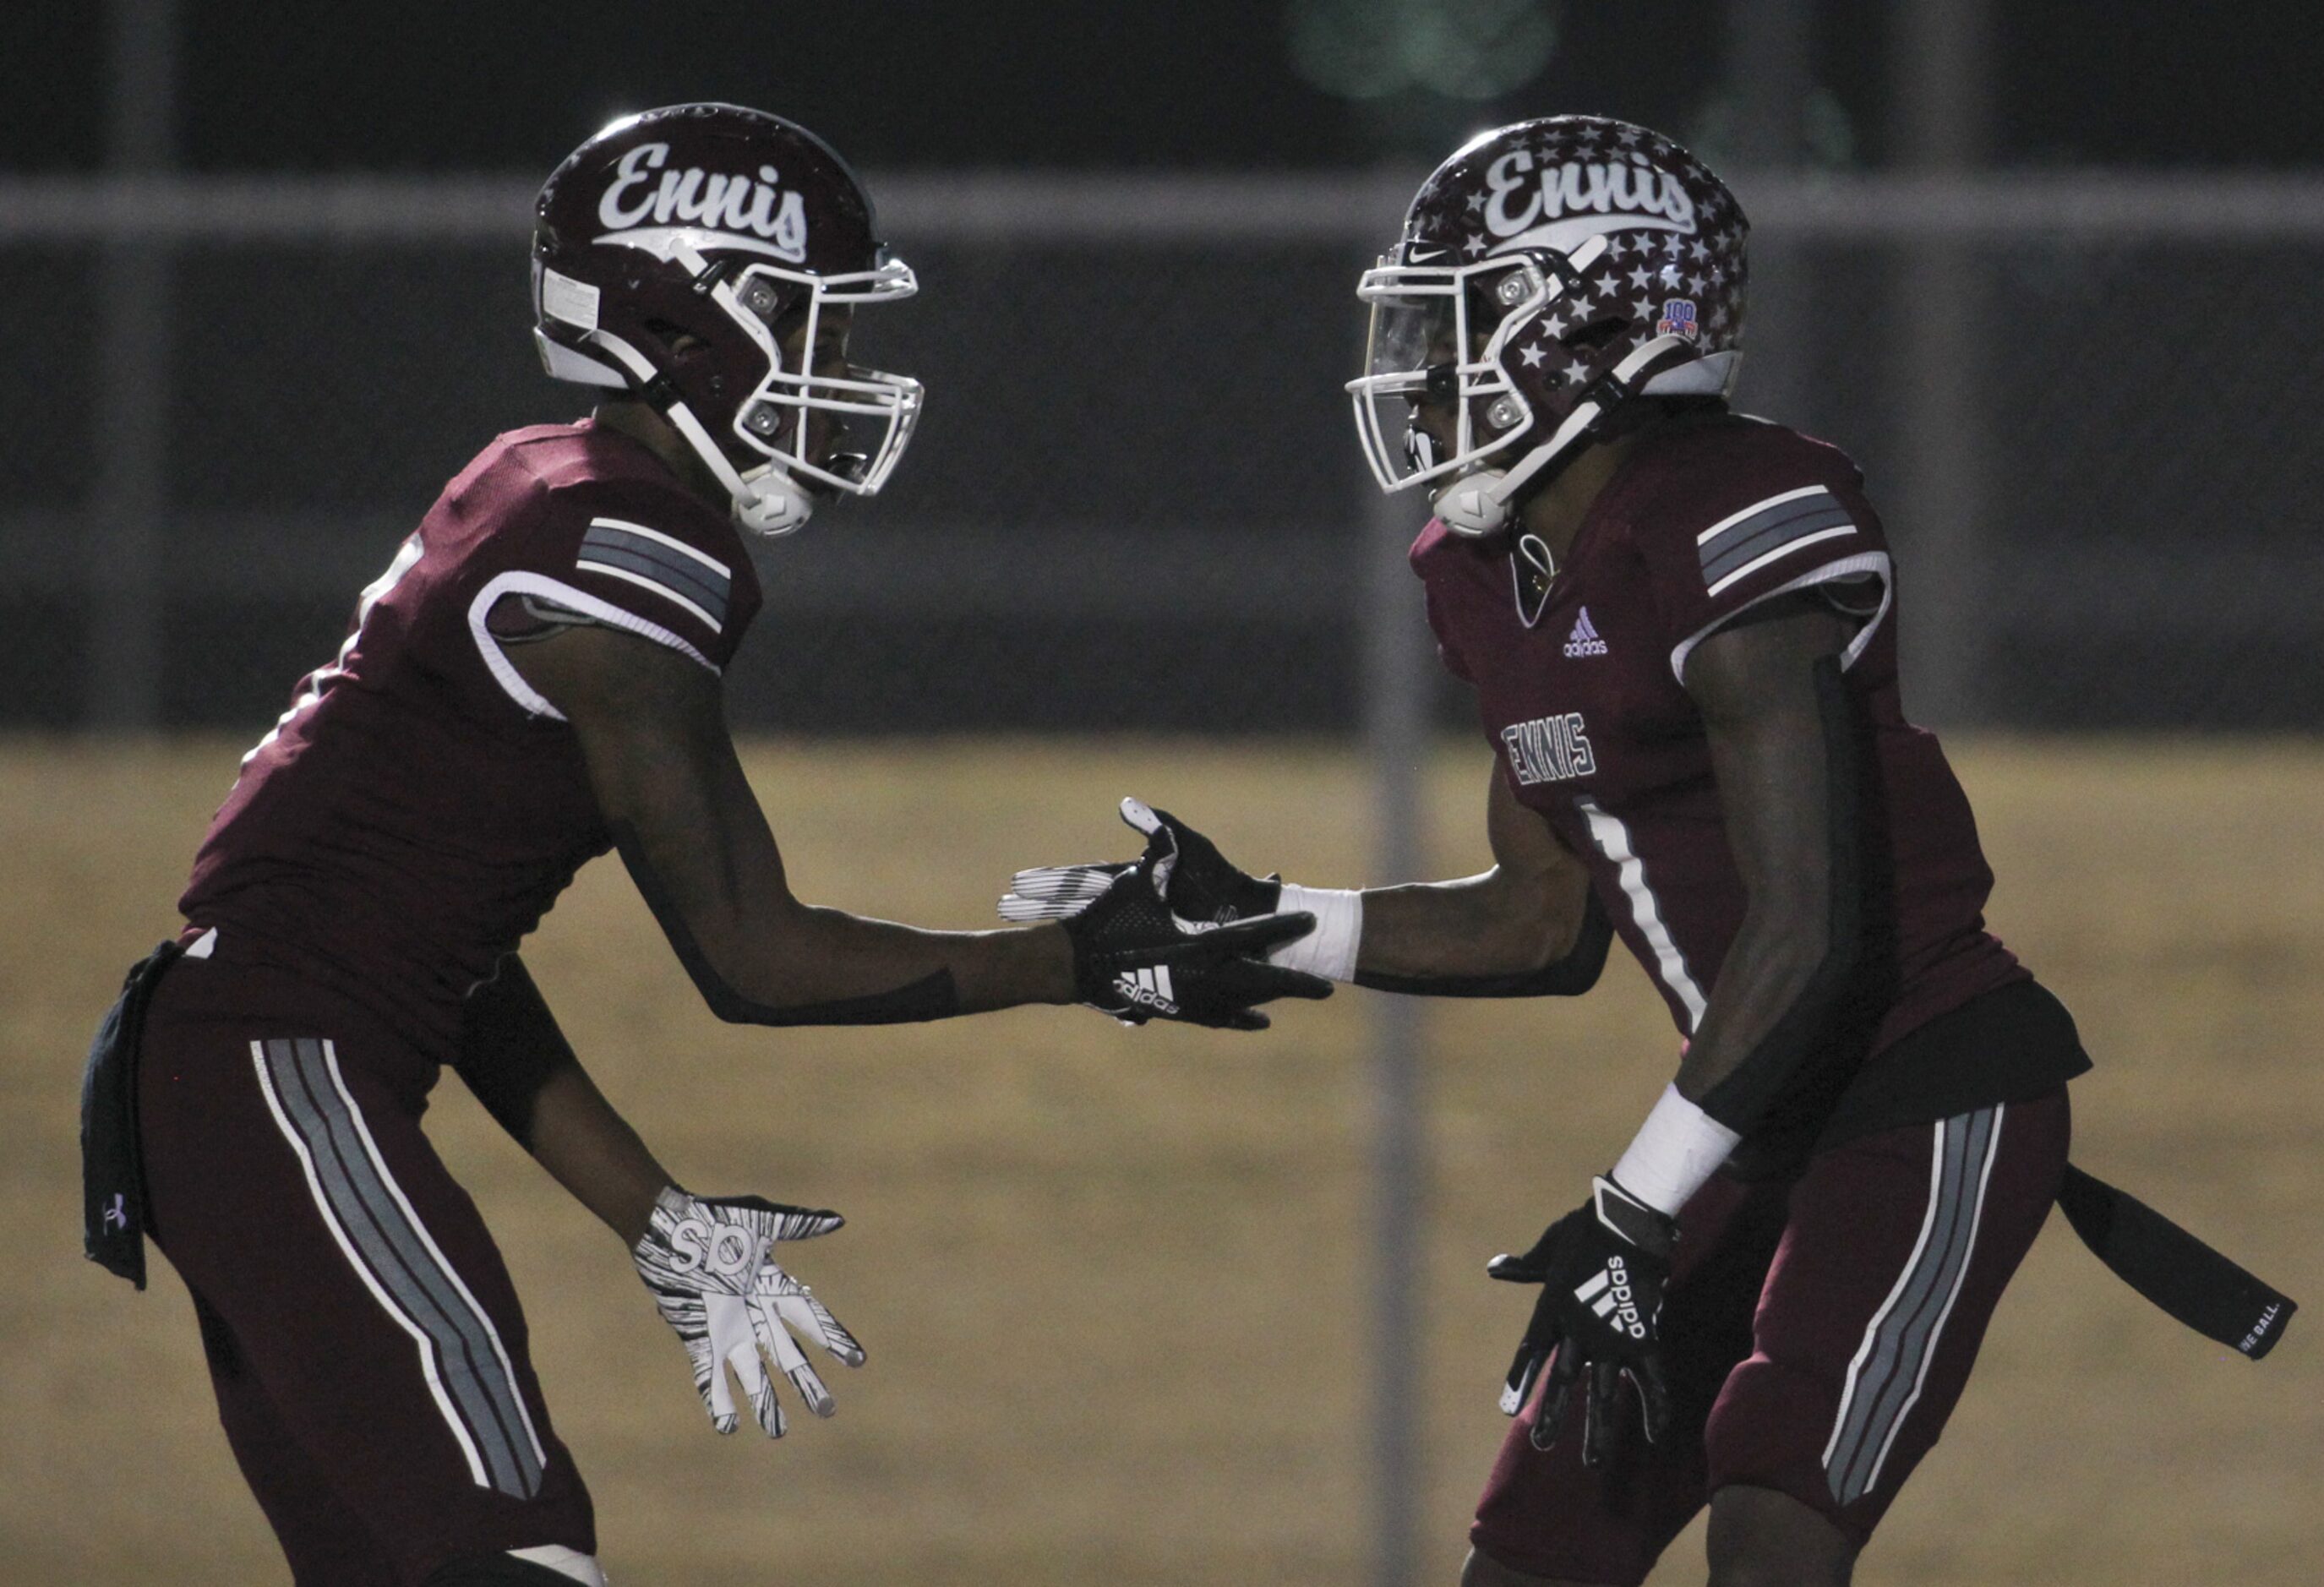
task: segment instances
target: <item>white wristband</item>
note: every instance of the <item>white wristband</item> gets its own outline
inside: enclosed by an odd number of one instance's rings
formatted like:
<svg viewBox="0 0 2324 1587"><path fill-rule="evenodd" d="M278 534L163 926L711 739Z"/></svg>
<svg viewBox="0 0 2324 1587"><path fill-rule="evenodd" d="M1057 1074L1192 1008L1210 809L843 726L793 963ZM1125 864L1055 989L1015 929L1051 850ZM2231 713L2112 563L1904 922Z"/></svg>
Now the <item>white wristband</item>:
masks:
<svg viewBox="0 0 2324 1587"><path fill-rule="evenodd" d="M1627 1192L1667 1216L1674 1216L1731 1153L1741 1137L1683 1096L1674 1084L1669 1085L1609 1176Z"/></svg>
<svg viewBox="0 0 2324 1587"><path fill-rule="evenodd" d="M1269 951L1268 963L1341 982L1351 981L1355 975L1362 922L1361 893L1356 890L1310 889L1285 882L1280 888L1277 913L1311 912L1315 918L1315 927L1305 936Z"/></svg>

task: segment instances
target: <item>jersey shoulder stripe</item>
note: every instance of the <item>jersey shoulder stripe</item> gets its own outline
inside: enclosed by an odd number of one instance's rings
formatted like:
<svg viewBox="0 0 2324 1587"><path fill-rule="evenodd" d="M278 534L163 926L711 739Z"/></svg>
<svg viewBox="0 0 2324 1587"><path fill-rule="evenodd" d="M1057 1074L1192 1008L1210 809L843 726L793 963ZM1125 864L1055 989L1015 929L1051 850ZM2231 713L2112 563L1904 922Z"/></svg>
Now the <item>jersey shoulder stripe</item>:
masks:
<svg viewBox="0 0 2324 1587"><path fill-rule="evenodd" d="M1824 485L1812 485L1777 494L1729 516L1697 537L1698 561L1709 594L1715 595L1773 561L1816 543L1855 534L1857 529L1850 512Z"/></svg>
<svg viewBox="0 0 2324 1587"><path fill-rule="evenodd" d="M606 517L595 517L584 535L575 566L651 590L696 616L715 632L724 628L733 577L727 566L679 540L634 522Z"/></svg>

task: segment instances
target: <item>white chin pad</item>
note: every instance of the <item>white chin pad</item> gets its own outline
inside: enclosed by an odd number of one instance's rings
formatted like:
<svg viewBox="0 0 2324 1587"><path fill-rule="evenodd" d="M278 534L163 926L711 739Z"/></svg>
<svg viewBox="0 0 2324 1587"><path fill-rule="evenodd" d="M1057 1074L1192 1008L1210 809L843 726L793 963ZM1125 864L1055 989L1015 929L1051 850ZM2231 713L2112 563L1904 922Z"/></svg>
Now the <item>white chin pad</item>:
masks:
<svg viewBox="0 0 2324 1587"><path fill-rule="evenodd" d="M815 498L776 469L770 468L745 477L745 492L733 496L733 518L740 527L762 535L779 536L795 531L810 521L815 506Z"/></svg>
<svg viewBox="0 0 2324 1587"><path fill-rule="evenodd" d="M1506 523L1509 513L1507 501L1493 494L1490 488L1505 477L1497 470L1482 470L1459 478L1434 497L1433 504L1438 517L1450 531L1464 535L1480 536L1495 532Z"/></svg>

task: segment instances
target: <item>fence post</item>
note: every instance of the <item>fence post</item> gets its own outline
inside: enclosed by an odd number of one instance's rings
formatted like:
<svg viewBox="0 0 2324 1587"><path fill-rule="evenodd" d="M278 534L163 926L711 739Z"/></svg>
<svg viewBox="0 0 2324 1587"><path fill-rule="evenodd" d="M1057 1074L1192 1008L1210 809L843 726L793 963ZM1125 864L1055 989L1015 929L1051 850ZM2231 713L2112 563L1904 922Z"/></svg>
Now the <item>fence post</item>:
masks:
<svg viewBox="0 0 2324 1587"><path fill-rule="evenodd" d="M97 378L84 587L89 604L90 641L85 717L90 725L114 731L151 730L160 723L162 670L163 562L168 536L168 433L171 246L161 237L113 235L101 246L97 272ZM175 0L111 0L108 8L108 167L115 177L163 176L174 166L178 5Z"/></svg>
<svg viewBox="0 0 2324 1587"><path fill-rule="evenodd" d="M1902 478L1896 496L1897 538L1904 557L1900 585L1912 603L1904 618L1905 707L1914 719L1941 727L1980 722L1993 706L1983 687L1990 642L1980 590L1990 579L1984 533L1987 449L1978 389L1980 300L1976 244L1958 235L1938 234L1904 242L1887 322L1896 340L1891 377L1903 392ZM1985 0L1901 0L1894 14L1897 147L1902 165L1919 173L1967 177L1984 156L1989 19Z"/></svg>
<svg viewBox="0 0 2324 1587"><path fill-rule="evenodd" d="M1372 1578L1377 1587L1411 1587L1418 1579L1418 1538L1425 1475L1422 1395L1426 1191L1423 1019L1419 1000L1397 996L1368 997L1370 1056L1370 1270L1363 1278L1371 1296L1368 1422L1371 1444ZM1426 507L1418 492L1373 496L1364 519L1362 751L1370 768L1376 836L1375 877L1383 884L1422 876L1421 817L1429 741L1427 714L1430 650L1416 585L1405 556Z"/></svg>

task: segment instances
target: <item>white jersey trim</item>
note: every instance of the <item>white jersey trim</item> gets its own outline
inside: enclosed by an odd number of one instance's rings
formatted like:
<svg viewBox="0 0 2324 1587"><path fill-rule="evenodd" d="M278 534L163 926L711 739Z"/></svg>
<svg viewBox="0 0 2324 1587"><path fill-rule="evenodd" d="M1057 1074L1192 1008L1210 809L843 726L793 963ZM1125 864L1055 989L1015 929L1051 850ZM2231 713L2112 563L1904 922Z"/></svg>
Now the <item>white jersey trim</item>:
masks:
<svg viewBox="0 0 2324 1587"><path fill-rule="evenodd" d="M1708 1004L1667 925L1624 824L1592 799L1583 796L1574 802L1589 824L1592 838L1602 855L1618 867L1619 882L1629 903L1634 920L1655 956L1655 978L1680 1001L1686 1012L1685 1033L1692 1037Z"/></svg>
<svg viewBox="0 0 2324 1587"><path fill-rule="evenodd" d="M1885 550L1861 553L1826 563L1721 614L1682 641L1671 652L1673 678L1683 687L1683 668L1693 649L1717 631L1762 603L1811 586L1871 575L1881 580L1881 597L1878 606L1840 655L1842 671L1849 669L1861 657L1894 605L1893 558Z"/></svg>
<svg viewBox="0 0 2324 1587"><path fill-rule="evenodd" d="M595 595L540 573L515 569L490 579L470 604L467 625L492 677L516 704L531 715L562 722L567 717L529 685L512 664L488 626L488 614L498 599L512 594L543 596L599 622L637 634L675 650L719 677L722 669L683 637Z"/></svg>

